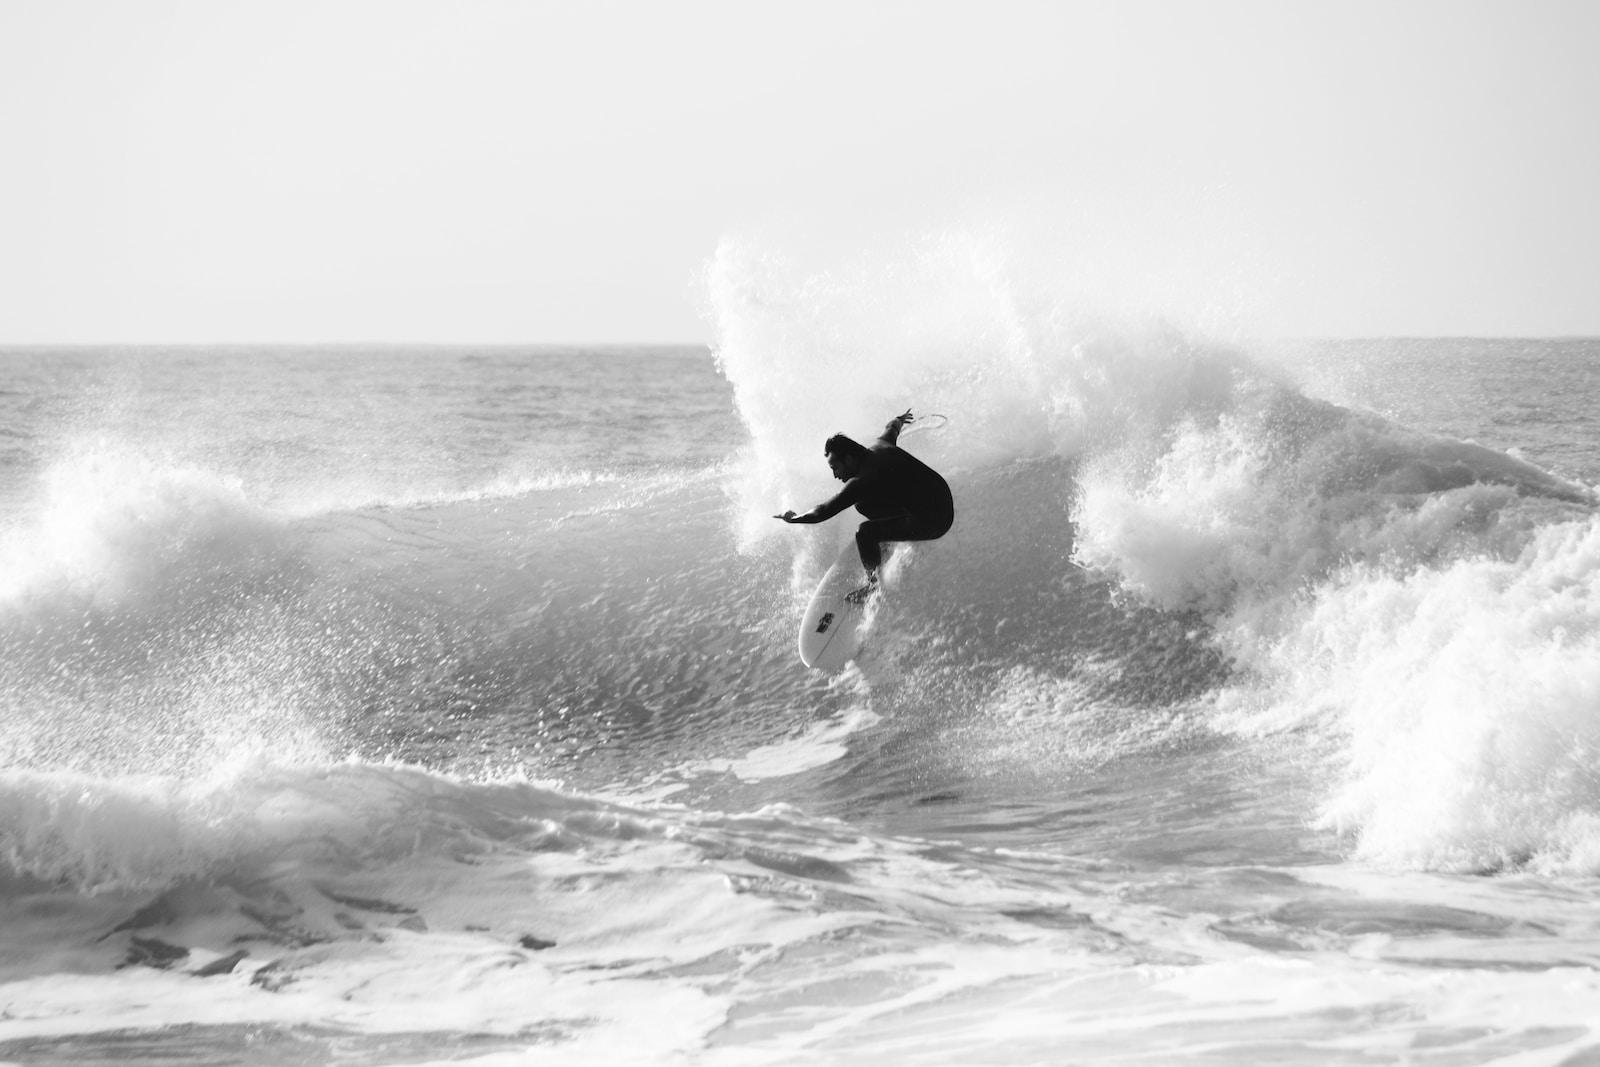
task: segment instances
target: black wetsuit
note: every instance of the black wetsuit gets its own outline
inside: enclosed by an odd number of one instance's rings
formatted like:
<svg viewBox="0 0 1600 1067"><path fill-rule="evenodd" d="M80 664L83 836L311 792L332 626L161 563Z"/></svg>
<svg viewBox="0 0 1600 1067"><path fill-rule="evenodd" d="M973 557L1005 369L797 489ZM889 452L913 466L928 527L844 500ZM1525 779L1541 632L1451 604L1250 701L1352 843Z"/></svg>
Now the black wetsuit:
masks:
<svg viewBox="0 0 1600 1067"><path fill-rule="evenodd" d="M882 562L882 542L932 540L943 536L952 527L954 515L952 495L944 477L897 446L880 441L871 448L860 473L849 479L839 493L821 508L828 517L852 505L869 520L858 528L856 539L862 563L869 572L875 572Z"/></svg>

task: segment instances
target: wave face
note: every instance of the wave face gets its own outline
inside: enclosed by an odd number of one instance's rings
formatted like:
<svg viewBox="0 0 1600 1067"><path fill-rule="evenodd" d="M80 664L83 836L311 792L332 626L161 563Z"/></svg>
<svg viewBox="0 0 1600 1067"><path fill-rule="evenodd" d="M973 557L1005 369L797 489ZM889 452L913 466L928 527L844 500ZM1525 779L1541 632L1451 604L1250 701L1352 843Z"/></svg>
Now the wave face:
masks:
<svg viewBox="0 0 1600 1067"><path fill-rule="evenodd" d="M1085 1058L1202 1047L1265 1063L1292 1045L1307 1063L1353 1026L1375 1044L1446 1050L1580 1050L1600 951L1572 888L1600 871L1597 583L1600 351L1593 343L1425 342L1256 347L1202 341L1164 324L1078 317L980 241L954 238L819 272L730 241L706 271L713 350L252 350L8 353L0 475L0 905L6 921L0 1055L62 1059L158 1030L172 1055L236 1056L262 1032L314 1058L428 1059L469 1033L486 1054L671 1057L979 1056L997 1003L1008 1003L1016 1056ZM837 677L799 667L793 628L810 590L847 543L854 521L788 527L771 516L832 495L820 443L836 430L867 440L907 405L923 416L902 443L949 477L959 514L947 538L895 550L885 601L862 659ZM1287 1044L1259 1045L1259 1004L1293 969L1292 999L1275 1021ZM1440 969L1460 976L1463 1000L1437 997Z"/></svg>

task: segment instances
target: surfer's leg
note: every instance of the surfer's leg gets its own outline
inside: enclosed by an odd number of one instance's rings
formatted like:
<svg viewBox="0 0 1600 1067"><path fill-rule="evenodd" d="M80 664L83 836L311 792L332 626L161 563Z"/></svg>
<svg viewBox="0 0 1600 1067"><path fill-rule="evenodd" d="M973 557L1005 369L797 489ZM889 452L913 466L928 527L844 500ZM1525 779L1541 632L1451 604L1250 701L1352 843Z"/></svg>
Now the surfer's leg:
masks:
<svg viewBox="0 0 1600 1067"><path fill-rule="evenodd" d="M951 525L949 519L929 521L912 515L903 514L892 518L870 519L859 526L856 535L858 552L867 577L867 584L849 595L852 600L859 602L875 591L878 581L878 572L883 562L885 544L897 542L935 540L947 533Z"/></svg>
<svg viewBox="0 0 1600 1067"><path fill-rule="evenodd" d="M890 528L896 525L896 520L868 520L859 526L856 535L856 542L859 556L863 566L870 578L875 576L882 563L882 542L889 539Z"/></svg>
<svg viewBox="0 0 1600 1067"><path fill-rule="evenodd" d="M874 577L883 560L883 545L892 542L934 540L943 536L950 528L949 521L927 521L912 515L902 515L890 518L865 521L858 527L856 538L859 555L870 578Z"/></svg>
<svg viewBox="0 0 1600 1067"><path fill-rule="evenodd" d="M866 574L866 584L848 595L848 599L857 603L863 602L877 590L878 573L883 561L883 544L887 541L898 539L895 535L904 518L890 519L874 519L861 523L856 534L856 543L859 556Z"/></svg>

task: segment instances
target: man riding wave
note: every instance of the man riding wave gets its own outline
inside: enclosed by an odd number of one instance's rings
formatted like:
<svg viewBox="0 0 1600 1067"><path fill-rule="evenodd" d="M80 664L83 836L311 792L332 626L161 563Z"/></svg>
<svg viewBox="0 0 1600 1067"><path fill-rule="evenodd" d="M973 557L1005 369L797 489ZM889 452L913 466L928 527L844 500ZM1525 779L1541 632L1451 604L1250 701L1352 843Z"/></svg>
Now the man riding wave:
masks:
<svg viewBox="0 0 1600 1067"><path fill-rule="evenodd" d="M953 498L944 477L897 445L902 428L915 420L910 409L890 420L881 436L868 448L839 432L826 440L824 450L832 475L846 484L833 498L801 514L790 510L774 517L789 523L821 523L853 505L867 520L858 527L856 541L860 558L867 575L867 584L849 595L857 603L871 595L877 588L885 543L939 539L953 526Z"/></svg>

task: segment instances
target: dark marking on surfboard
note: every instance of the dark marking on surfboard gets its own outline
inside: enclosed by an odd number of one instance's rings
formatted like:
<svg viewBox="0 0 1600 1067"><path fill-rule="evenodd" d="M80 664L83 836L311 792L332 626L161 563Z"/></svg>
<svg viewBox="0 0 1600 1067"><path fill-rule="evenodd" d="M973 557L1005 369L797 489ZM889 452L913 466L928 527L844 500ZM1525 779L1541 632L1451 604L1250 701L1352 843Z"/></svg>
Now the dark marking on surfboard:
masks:
<svg viewBox="0 0 1600 1067"><path fill-rule="evenodd" d="M822 616L814 632L819 633L823 633L827 631L833 622L834 617L834 613L828 612Z"/></svg>

